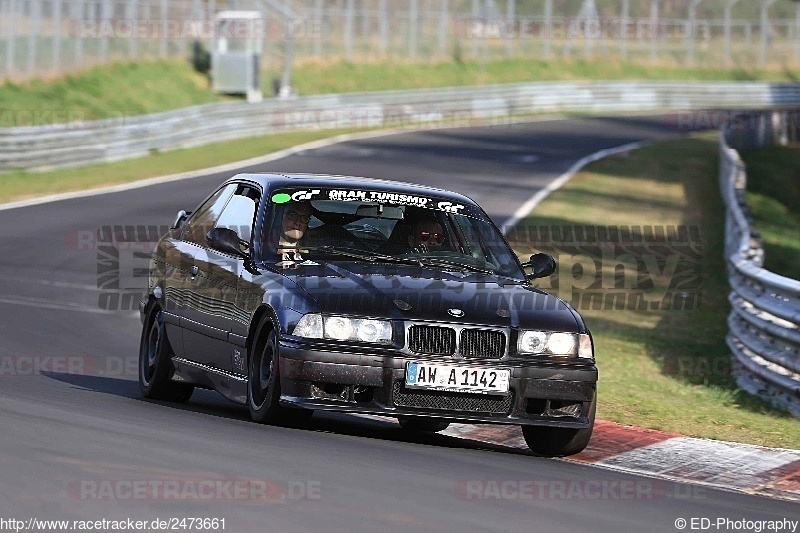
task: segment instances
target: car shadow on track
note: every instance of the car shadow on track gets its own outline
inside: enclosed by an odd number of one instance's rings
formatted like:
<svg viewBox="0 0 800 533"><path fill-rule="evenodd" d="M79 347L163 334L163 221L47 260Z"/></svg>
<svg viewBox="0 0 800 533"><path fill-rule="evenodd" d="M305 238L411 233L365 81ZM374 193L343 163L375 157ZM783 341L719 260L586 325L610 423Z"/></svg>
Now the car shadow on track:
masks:
<svg viewBox="0 0 800 533"><path fill-rule="evenodd" d="M311 420L300 424L284 424L280 427L296 430L418 444L450 448L469 449L519 455L534 455L529 451L514 447L500 445L467 438L431 433L413 432L402 429L396 420L386 417L371 417L334 412L316 411ZM81 374L73 374L54 372L42 372L43 376L87 390L135 400L145 403L161 405L165 408L208 415L233 421L256 424L251 422L246 408L228 401L215 392L204 390L196 390L190 401L184 404L150 400L141 397L137 382L129 379Z"/></svg>

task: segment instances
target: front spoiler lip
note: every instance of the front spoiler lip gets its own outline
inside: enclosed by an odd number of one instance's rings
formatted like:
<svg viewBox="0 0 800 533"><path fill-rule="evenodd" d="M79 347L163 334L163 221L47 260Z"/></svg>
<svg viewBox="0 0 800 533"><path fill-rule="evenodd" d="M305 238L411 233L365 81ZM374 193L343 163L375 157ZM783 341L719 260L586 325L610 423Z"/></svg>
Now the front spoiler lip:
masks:
<svg viewBox="0 0 800 533"><path fill-rule="evenodd" d="M307 409L332 411L346 413L372 414L393 417L414 416L443 419L453 423L465 423L470 424L479 423L505 425L517 425L544 426L583 429L588 428L590 425L587 418L548 417L522 418L509 415L484 416L479 414L467 415L462 411L440 410L427 410L404 407L391 407L380 405L361 405L343 404L317 399L311 399L287 396L281 396L280 401L281 406Z"/></svg>

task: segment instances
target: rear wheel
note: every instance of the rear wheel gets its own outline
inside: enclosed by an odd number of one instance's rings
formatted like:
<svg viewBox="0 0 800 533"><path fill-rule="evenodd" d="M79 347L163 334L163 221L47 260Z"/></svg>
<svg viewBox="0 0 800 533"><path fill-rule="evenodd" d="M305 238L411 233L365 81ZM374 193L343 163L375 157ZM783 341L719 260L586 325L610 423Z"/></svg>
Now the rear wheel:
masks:
<svg viewBox="0 0 800 533"><path fill-rule="evenodd" d="M589 416L589 427L581 429L533 426L522 426L522 433L529 448L538 455L549 457L562 457L576 454L584 450L588 444L592 434L596 409L596 398L592 403Z"/></svg>
<svg viewBox="0 0 800 533"><path fill-rule="evenodd" d="M419 432L437 432L445 430L449 427L449 422L441 419L435 418L409 417L398 417L398 421L405 430Z"/></svg>
<svg viewBox="0 0 800 533"><path fill-rule="evenodd" d="M173 382L171 378L173 368L171 359L174 353L167 337L163 321L163 314L159 306L154 306L144 324L140 343L139 364L139 382L140 392L145 398L183 403L189 400L194 390L194 386L183 383Z"/></svg>
<svg viewBox="0 0 800 533"><path fill-rule="evenodd" d="M278 367L278 348L277 335L274 329L270 329L266 335L266 340L262 343L256 343L255 348L248 365L248 380L247 391L249 412L252 420L261 423L275 423L298 424L308 421L313 414L313 410L287 408L279 406L280 392L280 379Z"/></svg>

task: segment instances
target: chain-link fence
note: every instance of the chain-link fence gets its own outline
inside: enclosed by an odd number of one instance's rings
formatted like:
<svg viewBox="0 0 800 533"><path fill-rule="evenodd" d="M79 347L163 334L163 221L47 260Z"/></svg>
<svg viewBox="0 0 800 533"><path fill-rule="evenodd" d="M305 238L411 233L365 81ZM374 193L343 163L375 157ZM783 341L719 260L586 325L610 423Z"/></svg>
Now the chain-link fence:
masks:
<svg viewBox="0 0 800 533"><path fill-rule="evenodd" d="M117 60L188 56L194 41L210 47L214 38L213 15L222 10L257 10L263 15L257 30L240 37L265 40L264 66L281 65L288 53L296 62L309 59L362 61L399 60L486 60L506 57L559 58L600 58L684 65L715 66L794 65L800 63L800 2L781 0L315 0L0 0L0 78L18 79L68 72Z"/></svg>

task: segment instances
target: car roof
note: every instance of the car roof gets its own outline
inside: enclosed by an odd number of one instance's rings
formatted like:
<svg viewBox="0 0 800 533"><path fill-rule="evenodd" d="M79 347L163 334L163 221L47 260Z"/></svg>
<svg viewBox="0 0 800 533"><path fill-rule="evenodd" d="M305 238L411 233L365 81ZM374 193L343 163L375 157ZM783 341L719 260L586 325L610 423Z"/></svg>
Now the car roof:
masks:
<svg viewBox="0 0 800 533"><path fill-rule="evenodd" d="M389 180L351 176L316 174L282 173L242 173L232 177L228 181L248 180L259 184L268 190L283 188L302 187L329 189L360 189L377 190L410 195L427 195L477 206L478 204L468 197L459 193L422 185Z"/></svg>

